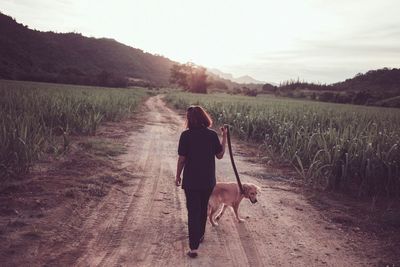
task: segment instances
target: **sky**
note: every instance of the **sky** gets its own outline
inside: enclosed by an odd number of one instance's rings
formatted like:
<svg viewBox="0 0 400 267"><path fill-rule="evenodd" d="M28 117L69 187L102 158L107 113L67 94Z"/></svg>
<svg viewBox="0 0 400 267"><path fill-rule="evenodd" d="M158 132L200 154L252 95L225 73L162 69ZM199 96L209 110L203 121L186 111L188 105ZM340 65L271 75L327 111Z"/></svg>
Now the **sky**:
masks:
<svg viewBox="0 0 400 267"><path fill-rule="evenodd" d="M312 82L329 83L341 81L372 69L387 67L400 67L400 1L396 0L238 0L104 0L0 0L0 11L33 29L44 31L67 32L78 32L91 37L107 37L154 54L162 55L182 63L191 62L238 76L249 75L258 80L277 83L291 79L298 79Z"/></svg>

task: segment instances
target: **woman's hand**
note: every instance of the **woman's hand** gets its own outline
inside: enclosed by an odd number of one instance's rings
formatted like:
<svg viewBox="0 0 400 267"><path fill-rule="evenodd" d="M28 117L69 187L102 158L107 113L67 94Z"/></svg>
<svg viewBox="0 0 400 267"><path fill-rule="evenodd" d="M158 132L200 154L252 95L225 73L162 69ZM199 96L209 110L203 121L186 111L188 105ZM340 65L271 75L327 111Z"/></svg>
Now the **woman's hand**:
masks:
<svg viewBox="0 0 400 267"><path fill-rule="evenodd" d="M180 186L181 184L181 180L182 180L180 176L177 176L175 180L175 182L176 186Z"/></svg>
<svg viewBox="0 0 400 267"><path fill-rule="evenodd" d="M181 176L182 171L185 165L186 157L184 156L179 155L177 163L177 169L175 182L176 186L180 186L182 181Z"/></svg>
<svg viewBox="0 0 400 267"><path fill-rule="evenodd" d="M230 127L228 126L223 125L225 126L221 127L220 128L222 137L225 138L226 138L228 129L227 127Z"/></svg>
<svg viewBox="0 0 400 267"><path fill-rule="evenodd" d="M225 146L227 141L227 137L228 129L227 127L229 127L228 125L224 125L224 126L220 128L222 137L221 143L222 149L220 153L215 156L219 159L222 159L225 152Z"/></svg>

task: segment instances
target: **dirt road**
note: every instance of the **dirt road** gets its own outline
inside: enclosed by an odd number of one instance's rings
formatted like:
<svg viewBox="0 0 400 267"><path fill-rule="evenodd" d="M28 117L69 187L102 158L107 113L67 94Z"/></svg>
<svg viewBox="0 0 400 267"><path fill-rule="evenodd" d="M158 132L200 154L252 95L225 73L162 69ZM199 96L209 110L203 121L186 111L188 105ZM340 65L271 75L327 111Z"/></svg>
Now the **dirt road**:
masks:
<svg viewBox="0 0 400 267"><path fill-rule="evenodd" d="M165 105L159 95L148 99L144 113L140 115L144 120L144 125L133 132L127 144L129 151L118 159L123 170L134 175L127 178L122 190L111 190L84 221L74 241L61 247L55 247L42 264L50 266L231 266L365 266L372 265L362 250L350 235L324 219L317 210L307 203L303 196L292 191L289 186L272 180L256 178L268 175L268 170L259 164L247 161L244 156L236 156L237 166L244 182L253 182L262 188L258 203L253 205L245 199L240 206L240 211L246 222L238 224L230 211L225 214L218 227L212 227L208 222L205 240L199 251L199 257L191 260L185 255L188 249L187 226L187 217L183 191L174 185L177 154L177 143L184 119ZM217 174L220 181L235 180L228 156L217 162Z"/></svg>

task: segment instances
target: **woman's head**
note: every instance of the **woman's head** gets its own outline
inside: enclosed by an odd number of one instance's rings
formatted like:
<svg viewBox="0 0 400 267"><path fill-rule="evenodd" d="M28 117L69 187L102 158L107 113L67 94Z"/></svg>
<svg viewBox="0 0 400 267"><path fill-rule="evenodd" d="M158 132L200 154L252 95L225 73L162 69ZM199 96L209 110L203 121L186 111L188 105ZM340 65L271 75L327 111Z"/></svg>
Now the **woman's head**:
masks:
<svg viewBox="0 0 400 267"><path fill-rule="evenodd" d="M212 120L209 114L201 107L192 105L187 109L186 118L186 128L193 129L191 128L207 127L211 127L212 125Z"/></svg>

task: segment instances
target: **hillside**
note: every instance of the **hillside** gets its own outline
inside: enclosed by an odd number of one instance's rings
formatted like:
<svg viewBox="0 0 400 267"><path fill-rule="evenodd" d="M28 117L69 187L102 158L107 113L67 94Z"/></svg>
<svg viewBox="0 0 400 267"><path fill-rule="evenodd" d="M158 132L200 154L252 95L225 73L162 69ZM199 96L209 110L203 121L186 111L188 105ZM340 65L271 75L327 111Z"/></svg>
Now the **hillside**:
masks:
<svg viewBox="0 0 400 267"><path fill-rule="evenodd" d="M360 91L385 92L400 93L400 69L392 68L381 68L383 69L371 70L365 73L360 73L355 76L344 81L331 84L320 84L310 83L302 81L297 80L297 81L292 80L284 82L280 84L279 88L288 89L305 89L318 91L319 90L347 91Z"/></svg>
<svg viewBox="0 0 400 267"><path fill-rule="evenodd" d="M355 91L364 91L368 90L373 91L378 91L395 92L400 93L400 69L392 68L394 69L384 68L383 69L373 70L368 71L364 74L360 73L354 77L338 83L332 84L332 85L336 90Z"/></svg>
<svg viewBox="0 0 400 267"><path fill-rule="evenodd" d="M89 38L76 33L65 33L43 32L29 29L28 27L18 23L10 17L0 13L0 78L4 79L27 80L70 83L85 84L94 84L117 85L122 80L129 78L133 80L156 85L164 85L168 84L171 66L175 63L167 58L146 53L141 50L120 43L112 39L100 38Z"/></svg>
<svg viewBox="0 0 400 267"><path fill-rule="evenodd" d="M384 69L371 70L363 74L358 74L354 77L338 83L330 84L317 84L298 81L289 81L282 83L277 87L273 87L265 85L263 87L265 92L274 93L279 95L300 98L307 98L329 102L345 103L374 105L381 106L400 107L398 96L400 96L400 69L392 68L382 68Z"/></svg>

